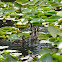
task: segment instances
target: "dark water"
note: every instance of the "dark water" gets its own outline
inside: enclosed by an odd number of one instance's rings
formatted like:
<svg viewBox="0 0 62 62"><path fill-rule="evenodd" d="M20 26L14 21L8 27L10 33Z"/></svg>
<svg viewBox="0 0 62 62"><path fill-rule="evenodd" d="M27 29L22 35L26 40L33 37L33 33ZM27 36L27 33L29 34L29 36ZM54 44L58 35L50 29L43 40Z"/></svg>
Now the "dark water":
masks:
<svg viewBox="0 0 62 62"><path fill-rule="evenodd" d="M12 41L4 40L0 40L0 46L9 46L8 50L17 50L21 51L24 56L27 55L28 55L28 50L32 51L33 54L38 54L42 48L52 48L52 45L48 43L41 43L40 45L40 41L34 41L26 40L26 42L24 43L13 44ZM6 22L3 22L1 19L0 21L0 27L9 26L14 26L14 22L10 20L6 20ZM41 28L39 30L40 32L44 32L47 33L47 28L42 25L38 27ZM22 31L27 31L28 30L29 32L30 28L26 28L28 27L21 29L22 28L18 28Z"/></svg>
<svg viewBox="0 0 62 62"><path fill-rule="evenodd" d="M7 40L0 40L0 46L9 46L8 50L9 49L12 50L17 50L21 51L23 55L28 55L28 50L32 51L33 54L38 54L42 48L52 48L52 45L48 43L47 44L45 43L41 43L40 45L40 41L35 41L25 40L27 41L23 44L24 43L17 44L13 44L11 40L11 42ZM7 26L15 26L13 25L14 23L14 22L10 20L8 21L7 19L6 22L2 22L0 19L0 24L1 26L0 27ZM45 32L46 34L47 30L46 27L42 26L40 26L40 32ZM27 31L31 30L29 28L25 28L24 30L24 28L22 29L18 28L22 31L26 31L29 30ZM4 25L1 25L2 24ZM42 28L42 29L41 30L41 28Z"/></svg>
<svg viewBox="0 0 62 62"><path fill-rule="evenodd" d="M13 44L9 41L5 40L0 40L0 46L9 46L9 48L7 49L13 50L17 50L21 51L24 56L27 55L28 55L28 50L32 51L33 54L38 54L42 48L52 48L52 45L48 43L47 44L45 43L39 44L39 41L33 41L35 42L29 41L28 41L23 44L24 43L17 44Z"/></svg>
<svg viewBox="0 0 62 62"><path fill-rule="evenodd" d="M3 2L13 2L17 0L15 0L0 0Z"/></svg>
<svg viewBox="0 0 62 62"><path fill-rule="evenodd" d="M0 21L0 28L6 26L14 26L14 22L10 20L6 20L6 22L3 22L1 19Z"/></svg>

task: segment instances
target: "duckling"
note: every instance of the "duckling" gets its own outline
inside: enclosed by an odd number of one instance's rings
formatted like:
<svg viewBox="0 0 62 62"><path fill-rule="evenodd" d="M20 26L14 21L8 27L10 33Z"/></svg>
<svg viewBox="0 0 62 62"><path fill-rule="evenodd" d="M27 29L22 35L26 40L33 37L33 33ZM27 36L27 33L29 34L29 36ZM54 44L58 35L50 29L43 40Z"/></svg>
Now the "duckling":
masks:
<svg viewBox="0 0 62 62"><path fill-rule="evenodd" d="M32 31L32 26L33 26L31 22L30 24L30 31Z"/></svg>
<svg viewBox="0 0 62 62"><path fill-rule="evenodd" d="M36 29L33 33L33 39L36 40L37 40L37 33Z"/></svg>
<svg viewBox="0 0 62 62"><path fill-rule="evenodd" d="M32 32L33 30L33 35L37 35L35 36L39 35L39 27L38 26L34 26Z"/></svg>
<svg viewBox="0 0 62 62"><path fill-rule="evenodd" d="M16 44L20 43L24 43L25 41L25 36L23 34L22 39L23 40L14 40L13 44L14 43L18 43Z"/></svg>
<svg viewBox="0 0 62 62"><path fill-rule="evenodd" d="M36 32L36 29L33 25L33 27L31 27L31 31L30 35L35 35L33 34L35 30Z"/></svg>
<svg viewBox="0 0 62 62"><path fill-rule="evenodd" d="M33 25L34 24L30 23L30 31L32 31Z"/></svg>
<svg viewBox="0 0 62 62"><path fill-rule="evenodd" d="M36 26L36 35L39 35L39 26Z"/></svg>
<svg viewBox="0 0 62 62"><path fill-rule="evenodd" d="M37 33L36 29L30 33L31 37L30 40L32 41L37 40Z"/></svg>

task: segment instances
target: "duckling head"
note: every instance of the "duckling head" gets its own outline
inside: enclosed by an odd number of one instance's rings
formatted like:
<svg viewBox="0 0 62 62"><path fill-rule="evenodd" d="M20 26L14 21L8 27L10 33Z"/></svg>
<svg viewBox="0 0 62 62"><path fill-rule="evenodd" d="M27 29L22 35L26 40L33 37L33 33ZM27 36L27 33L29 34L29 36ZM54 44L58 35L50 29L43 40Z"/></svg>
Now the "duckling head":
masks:
<svg viewBox="0 0 62 62"><path fill-rule="evenodd" d="M26 39L24 35L22 36L22 40L25 40Z"/></svg>

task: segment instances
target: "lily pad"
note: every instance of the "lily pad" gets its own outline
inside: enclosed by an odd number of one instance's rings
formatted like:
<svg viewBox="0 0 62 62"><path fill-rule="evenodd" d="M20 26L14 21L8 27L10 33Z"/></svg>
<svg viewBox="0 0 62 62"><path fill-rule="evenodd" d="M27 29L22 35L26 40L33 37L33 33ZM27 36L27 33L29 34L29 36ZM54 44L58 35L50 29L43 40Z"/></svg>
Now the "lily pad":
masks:
<svg viewBox="0 0 62 62"><path fill-rule="evenodd" d="M49 49L45 48L43 49L41 49L40 54L41 55L43 55L47 53L53 53L53 51Z"/></svg>
<svg viewBox="0 0 62 62"><path fill-rule="evenodd" d="M10 40L21 39L15 34L11 34L13 35L10 35L8 39Z"/></svg>
<svg viewBox="0 0 62 62"><path fill-rule="evenodd" d="M24 36L23 35L27 38L31 36L27 33L20 33L16 36L20 37Z"/></svg>
<svg viewBox="0 0 62 62"><path fill-rule="evenodd" d="M62 11L60 11L56 14L61 17L62 17Z"/></svg>
<svg viewBox="0 0 62 62"><path fill-rule="evenodd" d="M60 30L52 25L49 25L48 30L51 35L55 38L57 35L61 35L61 34Z"/></svg>
<svg viewBox="0 0 62 62"><path fill-rule="evenodd" d="M41 57L39 61L40 62L52 62L53 59L52 58L50 54L48 53L42 56Z"/></svg>
<svg viewBox="0 0 62 62"><path fill-rule="evenodd" d="M18 59L17 59L9 54L10 53L6 53L1 55L5 58L5 62L19 62Z"/></svg>

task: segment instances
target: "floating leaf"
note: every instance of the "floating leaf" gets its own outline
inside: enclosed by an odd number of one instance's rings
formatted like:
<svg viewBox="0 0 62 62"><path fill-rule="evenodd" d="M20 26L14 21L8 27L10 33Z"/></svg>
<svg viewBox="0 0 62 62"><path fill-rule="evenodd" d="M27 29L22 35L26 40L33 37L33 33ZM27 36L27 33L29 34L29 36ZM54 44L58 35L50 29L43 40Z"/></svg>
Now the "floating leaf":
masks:
<svg viewBox="0 0 62 62"><path fill-rule="evenodd" d="M53 59L52 58L50 54L48 53L42 56L41 57L39 61L40 62L52 62Z"/></svg>
<svg viewBox="0 0 62 62"><path fill-rule="evenodd" d="M35 25L41 25L42 22L45 22L39 18L35 18L29 22L33 23Z"/></svg>
<svg viewBox="0 0 62 62"><path fill-rule="evenodd" d="M31 36L27 33L20 33L19 32L18 37L22 37L23 35L27 38Z"/></svg>
<svg viewBox="0 0 62 62"><path fill-rule="evenodd" d="M51 19L59 19L60 17L61 16L53 15L50 17L48 18Z"/></svg>
<svg viewBox="0 0 62 62"><path fill-rule="evenodd" d="M46 19L45 23L46 22L54 22L59 20L57 19Z"/></svg>
<svg viewBox="0 0 62 62"><path fill-rule="evenodd" d="M62 62L62 55L59 55L53 54L51 55L54 61L55 62Z"/></svg>
<svg viewBox="0 0 62 62"><path fill-rule="evenodd" d="M8 53L3 54L1 55L5 58L5 62L19 62L16 58L12 56Z"/></svg>
<svg viewBox="0 0 62 62"><path fill-rule="evenodd" d="M61 17L62 17L62 11L60 11L56 14Z"/></svg>
<svg viewBox="0 0 62 62"><path fill-rule="evenodd" d="M49 38L44 34L39 35L37 36L39 40L47 40Z"/></svg>
<svg viewBox="0 0 62 62"><path fill-rule="evenodd" d="M29 13L33 10L26 8L28 9L24 9L23 13Z"/></svg>
<svg viewBox="0 0 62 62"><path fill-rule="evenodd" d="M10 40L21 39L15 34L11 34L13 35L10 35L8 39Z"/></svg>
<svg viewBox="0 0 62 62"><path fill-rule="evenodd" d="M0 62L4 62L5 60L3 56L1 54L0 56Z"/></svg>
<svg viewBox="0 0 62 62"><path fill-rule="evenodd" d="M43 55L47 53L53 53L53 51L49 49L45 48L43 49L41 49L40 54L41 55Z"/></svg>
<svg viewBox="0 0 62 62"><path fill-rule="evenodd" d="M61 34L60 30L52 25L49 25L48 28L49 33L55 38L56 36Z"/></svg>

